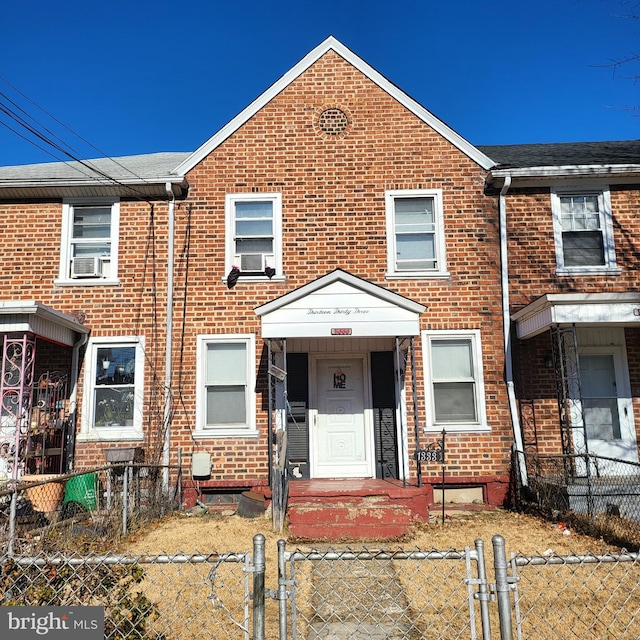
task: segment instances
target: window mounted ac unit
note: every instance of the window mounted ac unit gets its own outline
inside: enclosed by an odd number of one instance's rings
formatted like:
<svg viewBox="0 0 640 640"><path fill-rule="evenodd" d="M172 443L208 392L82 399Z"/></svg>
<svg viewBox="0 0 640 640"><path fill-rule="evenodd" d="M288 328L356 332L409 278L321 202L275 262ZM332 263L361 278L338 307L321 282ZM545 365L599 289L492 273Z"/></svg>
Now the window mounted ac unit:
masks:
<svg viewBox="0 0 640 640"><path fill-rule="evenodd" d="M98 257L72 257L71 272L72 278L102 277L102 260Z"/></svg>
<svg viewBox="0 0 640 640"><path fill-rule="evenodd" d="M235 257L235 264L239 264L241 272L248 273L263 273L267 265L273 267L275 262L273 254L259 254L242 254Z"/></svg>

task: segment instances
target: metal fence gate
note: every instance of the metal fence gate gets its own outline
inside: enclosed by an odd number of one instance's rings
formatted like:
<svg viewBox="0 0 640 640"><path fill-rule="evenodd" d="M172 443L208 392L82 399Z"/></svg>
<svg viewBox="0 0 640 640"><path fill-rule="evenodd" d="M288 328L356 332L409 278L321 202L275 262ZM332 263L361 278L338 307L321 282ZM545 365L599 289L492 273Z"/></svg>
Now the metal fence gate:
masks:
<svg viewBox="0 0 640 640"><path fill-rule="evenodd" d="M285 584L290 590L290 615L287 620L286 634L281 633L281 639L302 640L321 638L472 638L483 637L481 619L488 616L487 599L476 597L485 590L482 543L477 540L476 548L460 551L319 551L286 553L284 559L286 569Z"/></svg>

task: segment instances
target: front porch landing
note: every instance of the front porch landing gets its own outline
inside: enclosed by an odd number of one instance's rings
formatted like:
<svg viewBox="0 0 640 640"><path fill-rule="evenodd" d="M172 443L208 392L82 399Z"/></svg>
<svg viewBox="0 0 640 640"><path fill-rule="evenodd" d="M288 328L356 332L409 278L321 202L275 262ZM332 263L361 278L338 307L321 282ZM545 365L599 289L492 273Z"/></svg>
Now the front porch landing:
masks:
<svg viewBox="0 0 640 640"><path fill-rule="evenodd" d="M428 521L429 516L428 503L429 487L403 486L402 481L365 479L314 479L314 480L290 482L288 506L289 532L295 538L316 540L323 539L369 539L376 540L396 538L408 533L415 521Z"/></svg>

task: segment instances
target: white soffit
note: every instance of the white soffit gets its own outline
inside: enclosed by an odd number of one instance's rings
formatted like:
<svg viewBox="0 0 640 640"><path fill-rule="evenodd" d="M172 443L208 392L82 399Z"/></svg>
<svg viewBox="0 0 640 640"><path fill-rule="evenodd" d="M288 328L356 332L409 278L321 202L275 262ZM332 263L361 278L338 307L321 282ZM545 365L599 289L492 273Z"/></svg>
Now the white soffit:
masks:
<svg viewBox="0 0 640 640"><path fill-rule="evenodd" d="M583 326L605 325L626 326L640 326L640 294L632 293L615 294L602 293L598 294L547 294L511 316L516 324L517 338L527 339L546 331L552 326L561 325L568 326L572 325Z"/></svg>
<svg viewBox="0 0 640 640"><path fill-rule="evenodd" d="M334 51L442 136L485 170L495 166L495 162L378 72L334 37L330 36L313 50L227 124L202 145L176 168L173 173L185 175L236 131L263 107L326 53L330 50Z"/></svg>
<svg viewBox="0 0 640 640"><path fill-rule="evenodd" d="M420 334L419 317L426 307L338 269L317 280L256 309L256 314L261 317L263 338L367 337L381 337L412 336Z"/></svg>
<svg viewBox="0 0 640 640"><path fill-rule="evenodd" d="M34 301L0 301L0 333L32 333L37 336L64 345L73 346L78 338L78 334L89 334L89 328L81 324L74 318Z"/></svg>

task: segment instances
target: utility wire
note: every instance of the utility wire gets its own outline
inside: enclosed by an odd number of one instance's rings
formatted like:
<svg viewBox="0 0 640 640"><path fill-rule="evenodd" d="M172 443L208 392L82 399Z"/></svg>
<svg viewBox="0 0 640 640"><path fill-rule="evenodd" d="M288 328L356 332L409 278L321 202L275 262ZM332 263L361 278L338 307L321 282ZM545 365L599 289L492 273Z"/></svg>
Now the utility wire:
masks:
<svg viewBox="0 0 640 640"><path fill-rule="evenodd" d="M40 145L32 139L19 132L19 131L5 122L0 121L0 124L19 137L46 153L60 162L65 164L88 178L93 180L97 179L95 174L98 173L94 167L89 166L81 160L76 160L76 158L65 151L58 145L49 140L48 138L39 132L0 102L0 111L9 116L10 118L43 142L75 160L82 166L86 166L93 173L82 171L79 167L70 165L68 161L61 158L53 153L48 149ZM117 182L115 179L106 176L110 181Z"/></svg>
<svg viewBox="0 0 640 640"><path fill-rule="evenodd" d="M93 149L101 156L107 158L123 169L142 181L146 182L142 177L138 175L129 168L123 165L87 140L64 123L51 114L12 84L4 77L0 75L0 79L4 82L16 92L48 117L84 143Z"/></svg>
<svg viewBox="0 0 640 640"><path fill-rule="evenodd" d="M36 118L30 114L4 92L0 91L0 112L21 128L17 129L1 119L0 124L13 133L59 161L92 180L99 176L108 181L116 184L136 195L137 199L147 202L150 207L149 228L144 260L145 267L144 273L150 270L152 277L152 323L151 330L154 337L153 344L157 344L158 330L158 297L156 275L156 243L154 207L153 202L141 192L129 185L124 184L87 160L83 160L79 151L59 137ZM3 81L26 100L67 131L116 165L142 182L148 185L148 180L144 179L129 168L103 152L46 111L0 75L0 81ZM155 349L152 354L145 354L145 358L149 361L153 374L152 395L157 388L158 353ZM139 307L135 323L135 334L140 332L141 310ZM74 161L77 165L72 165L52 152L51 149ZM140 293L140 305L144 296L144 275ZM31 137L24 134L20 129L26 131ZM151 411L148 418L152 419ZM44 148L38 141L44 143ZM82 167L88 170L83 172Z"/></svg>
<svg viewBox="0 0 640 640"><path fill-rule="evenodd" d="M17 136L28 142L45 153L56 159L62 161L58 157L51 153L50 151L34 142L6 123L0 120L0 124L6 128Z"/></svg>
<svg viewBox="0 0 640 640"><path fill-rule="evenodd" d="M125 184L94 165L90 162L79 157L80 155L73 147L63 141L40 122L21 107L4 93L0 91L0 96L20 111L17 112L5 103L0 102L0 111L36 138L87 169L93 173L86 173L76 166L70 167L75 170L91 179L96 179L96 174L106 180L122 187L141 200L149 202L149 198L144 194L130 185ZM101 151L67 126L46 111L0 75L0 79L53 120L109 160L143 182L148 183L145 179L139 176L132 170ZM0 121L3 126L31 144L60 161L70 166L69 163L42 147L31 139L21 134L5 122ZM36 127L23 117L19 112L22 112L26 117L37 125ZM45 133L36 128L39 126ZM55 143L54 139L60 141Z"/></svg>

